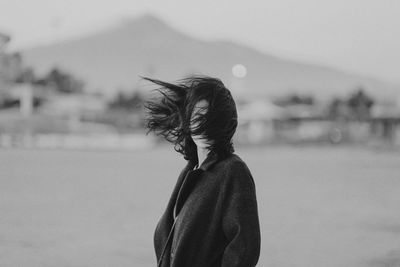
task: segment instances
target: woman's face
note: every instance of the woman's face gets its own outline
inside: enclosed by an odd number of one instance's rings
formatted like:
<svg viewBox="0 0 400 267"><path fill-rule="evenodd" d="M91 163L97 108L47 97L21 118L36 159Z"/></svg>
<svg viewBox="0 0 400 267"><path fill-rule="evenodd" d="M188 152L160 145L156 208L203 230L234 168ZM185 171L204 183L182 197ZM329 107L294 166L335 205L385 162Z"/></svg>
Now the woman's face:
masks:
<svg viewBox="0 0 400 267"><path fill-rule="evenodd" d="M195 104L191 117L191 123L190 128L194 128L199 124L192 121L197 117L197 114L204 114L207 112L208 102L205 100L201 100ZM207 141L204 136L205 135L191 135L192 138L196 145L201 148L205 148L208 144L206 143Z"/></svg>

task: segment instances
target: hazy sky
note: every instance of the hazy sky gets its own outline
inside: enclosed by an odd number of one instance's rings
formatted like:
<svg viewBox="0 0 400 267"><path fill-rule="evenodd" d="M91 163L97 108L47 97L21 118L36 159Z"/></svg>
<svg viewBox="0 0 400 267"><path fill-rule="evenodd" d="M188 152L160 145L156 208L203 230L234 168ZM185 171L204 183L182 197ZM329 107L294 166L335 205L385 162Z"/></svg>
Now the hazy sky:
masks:
<svg viewBox="0 0 400 267"><path fill-rule="evenodd" d="M258 1L210 0L195 1L187 0L108 0L0 0L0 31L12 34L11 48L16 49L33 46L40 43L46 43L84 34L91 31L96 31L118 21L124 17L135 16L146 13L153 13L174 27L193 36L205 39L224 39L233 40L253 47L265 52L288 58L323 64L370 75L400 84L400 0L262 0Z"/></svg>

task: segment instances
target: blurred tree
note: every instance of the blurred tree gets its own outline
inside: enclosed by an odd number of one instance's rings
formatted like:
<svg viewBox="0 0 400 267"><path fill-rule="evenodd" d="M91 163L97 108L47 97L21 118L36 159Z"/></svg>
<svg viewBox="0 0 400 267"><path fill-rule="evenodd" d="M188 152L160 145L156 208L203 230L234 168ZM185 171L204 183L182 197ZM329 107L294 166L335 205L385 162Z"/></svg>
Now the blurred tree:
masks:
<svg viewBox="0 0 400 267"><path fill-rule="evenodd" d="M348 107L346 101L337 97L336 97L332 99L328 107L328 118L333 119L337 119L342 118L347 119L348 117L349 112L348 111Z"/></svg>
<svg viewBox="0 0 400 267"><path fill-rule="evenodd" d="M36 79L35 72L34 74L34 69L31 67L27 67L23 68L17 77L16 76L15 83L29 83L33 84Z"/></svg>
<svg viewBox="0 0 400 267"><path fill-rule="evenodd" d="M12 53L6 53L0 54L0 81L10 84L11 84L15 83L17 79L21 76L21 74L25 69L23 65L21 54L19 52L16 52Z"/></svg>
<svg viewBox="0 0 400 267"><path fill-rule="evenodd" d="M313 96L306 95L302 96L299 95L294 93L295 94L290 94L286 96L280 98L273 102L281 106L297 105L299 104L308 105L313 105L315 102L315 100Z"/></svg>
<svg viewBox="0 0 400 267"><path fill-rule="evenodd" d="M136 91L131 94L128 94L123 92L119 92L115 98L109 103L109 107L113 109L135 110L139 109L141 106L143 102L143 97L140 93L139 91Z"/></svg>
<svg viewBox="0 0 400 267"><path fill-rule="evenodd" d="M352 92L348 98L342 99L337 97L332 100L329 105L328 110L328 117L331 119L336 119L340 118L349 119L364 120L369 118L371 114L371 109L374 103L373 99L365 93L363 88L359 87L353 94Z"/></svg>
<svg viewBox="0 0 400 267"><path fill-rule="evenodd" d="M350 96L347 101L347 104L349 108L351 118L355 119L362 120L369 118L371 114L371 109L375 101L369 96L365 93L363 88L359 87L357 91Z"/></svg>
<svg viewBox="0 0 400 267"><path fill-rule="evenodd" d="M36 81L39 83L54 87L57 91L65 93L79 93L83 92L84 84L83 80L79 80L71 75L71 74L65 72L56 67L54 67L43 79Z"/></svg>

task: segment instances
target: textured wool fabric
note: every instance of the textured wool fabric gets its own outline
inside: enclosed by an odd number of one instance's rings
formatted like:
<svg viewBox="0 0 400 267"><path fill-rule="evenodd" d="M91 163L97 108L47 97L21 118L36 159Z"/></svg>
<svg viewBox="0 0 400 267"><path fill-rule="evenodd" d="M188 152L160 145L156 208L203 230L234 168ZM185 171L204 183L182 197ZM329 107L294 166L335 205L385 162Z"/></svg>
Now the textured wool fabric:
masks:
<svg viewBox="0 0 400 267"><path fill-rule="evenodd" d="M198 169L193 169L196 164L189 160L180 174L166 208L157 225L154 235L154 244L157 260L162 267L255 267L259 258L261 241L255 183L249 169L245 163L237 154L233 153L227 158L219 160L217 155L210 153Z"/></svg>

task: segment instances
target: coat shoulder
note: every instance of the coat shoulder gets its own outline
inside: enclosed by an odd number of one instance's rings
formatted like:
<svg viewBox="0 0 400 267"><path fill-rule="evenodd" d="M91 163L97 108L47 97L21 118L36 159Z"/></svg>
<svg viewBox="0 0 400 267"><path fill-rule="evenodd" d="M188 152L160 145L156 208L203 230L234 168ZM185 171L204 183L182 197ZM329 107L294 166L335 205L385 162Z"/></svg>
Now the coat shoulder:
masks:
<svg viewBox="0 0 400 267"><path fill-rule="evenodd" d="M234 153L228 157L220 162L221 163L221 167L225 169L230 170L234 169L235 170L242 169L248 171L249 171L249 169L247 165L243 159L238 155Z"/></svg>
<svg viewBox="0 0 400 267"><path fill-rule="evenodd" d="M251 177L251 181L252 179L252 175L250 170L248 166L244 160L238 155L234 153L228 157L223 160L217 164L220 175L224 177L224 179L235 179L235 177Z"/></svg>

